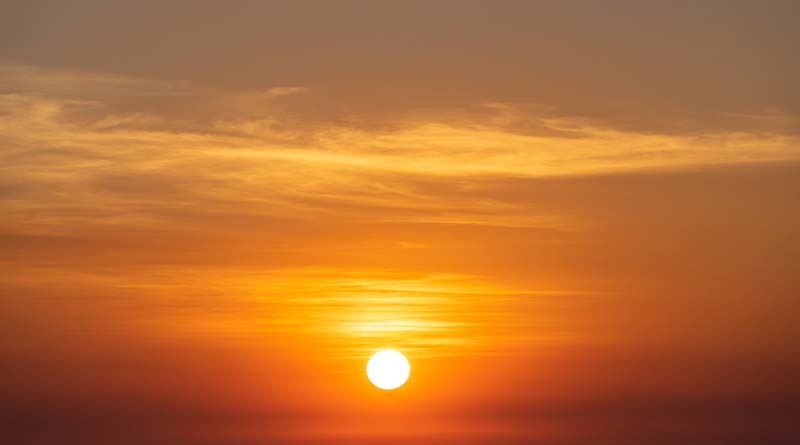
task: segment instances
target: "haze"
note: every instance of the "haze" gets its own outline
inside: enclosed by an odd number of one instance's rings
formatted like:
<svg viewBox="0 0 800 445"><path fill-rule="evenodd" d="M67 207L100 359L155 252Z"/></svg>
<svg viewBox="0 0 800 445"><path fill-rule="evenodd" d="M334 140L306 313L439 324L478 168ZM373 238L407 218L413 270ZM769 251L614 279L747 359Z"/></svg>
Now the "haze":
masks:
<svg viewBox="0 0 800 445"><path fill-rule="evenodd" d="M794 444L800 442L800 358L797 353L800 239L800 10L794 1L604 2L441 1L421 2L5 1L0 6L0 442L10 444L290 445L295 444ZM383 392L370 385L363 368L375 350L401 350L412 364L412 378L398 391Z"/></svg>

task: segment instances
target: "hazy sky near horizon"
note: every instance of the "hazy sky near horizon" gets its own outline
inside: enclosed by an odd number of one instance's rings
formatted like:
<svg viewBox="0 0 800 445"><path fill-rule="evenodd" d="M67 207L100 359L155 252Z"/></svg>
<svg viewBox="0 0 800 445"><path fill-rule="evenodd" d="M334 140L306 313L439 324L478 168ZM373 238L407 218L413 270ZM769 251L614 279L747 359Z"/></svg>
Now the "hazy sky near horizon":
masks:
<svg viewBox="0 0 800 445"><path fill-rule="evenodd" d="M250 445L307 443L554 444L793 444L799 440L800 358L797 353L800 238L800 6L794 1L606 2L438 1L428 2L194 1L157 2L59 1L0 1L0 378L0 443ZM368 383L363 368L372 351L392 347L405 352L412 364L412 379L399 391L383 394Z"/></svg>

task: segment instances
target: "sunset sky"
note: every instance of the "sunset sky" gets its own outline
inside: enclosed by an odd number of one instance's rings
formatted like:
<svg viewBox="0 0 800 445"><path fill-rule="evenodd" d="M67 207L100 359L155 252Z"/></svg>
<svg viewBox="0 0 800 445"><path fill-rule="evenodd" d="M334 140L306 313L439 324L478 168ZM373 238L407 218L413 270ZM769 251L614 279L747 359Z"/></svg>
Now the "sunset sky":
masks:
<svg viewBox="0 0 800 445"><path fill-rule="evenodd" d="M0 444L153 445L581 445L798 444L800 436L800 1L282 1L0 1ZM389 348L403 352L411 364L411 379L396 391L380 391L367 380L365 366L372 353Z"/></svg>

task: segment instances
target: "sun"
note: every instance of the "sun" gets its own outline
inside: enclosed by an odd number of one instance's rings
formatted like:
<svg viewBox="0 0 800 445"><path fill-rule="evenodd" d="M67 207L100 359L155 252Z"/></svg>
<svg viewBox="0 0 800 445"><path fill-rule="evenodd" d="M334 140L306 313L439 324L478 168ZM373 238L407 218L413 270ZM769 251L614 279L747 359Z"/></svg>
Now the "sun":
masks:
<svg viewBox="0 0 800 445"><path fill-rule="evenodd" d="M410 373L410 364L404 355L398 351L386 349L375 353L370 359L367 365L366 372L371 383L377 387L384 390L394 390L405 384L409 377Z"/></svg>

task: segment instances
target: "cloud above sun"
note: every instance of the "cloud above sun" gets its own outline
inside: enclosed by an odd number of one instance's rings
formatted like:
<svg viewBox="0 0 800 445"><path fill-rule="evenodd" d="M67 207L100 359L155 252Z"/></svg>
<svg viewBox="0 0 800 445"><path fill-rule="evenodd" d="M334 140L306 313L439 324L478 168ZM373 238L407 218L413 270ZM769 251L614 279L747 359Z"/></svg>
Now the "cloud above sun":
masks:
<svg viewBox="0 0 800 445"><path fill-rule="evenodd" d="M467 108L405 110L378 116L327 114L328 104L307 87L272 87L259 91L228 91L195 85L73 70L6 64L0 66L0 128L3 134L3 209L10 227L25 219L26 230L62 230L96 224L145 225L168 222L176 207L184 210L233 207L247 202L245 213L256 215L287 215L305 218L332 212L346 216L350 208L390 208L380 219L417 220L423 210L427 219L508 225L546 224L557 218L552 215L506 217L500 222L489 210L504 207L513 211L513 202L474 200L456 203L419 190L420 182L444 179L463 183L465 187L478 187L485 178L531 178L694 167L722 164L800 159L795 117L775 112L753 115L727 113L699 117L710 121L703 132L691 126L692 115L684 115L687 125L662 131L631 126L635 118L622 125L601 116L573 114L552 107L510 103L476 104Z"/></svg>

